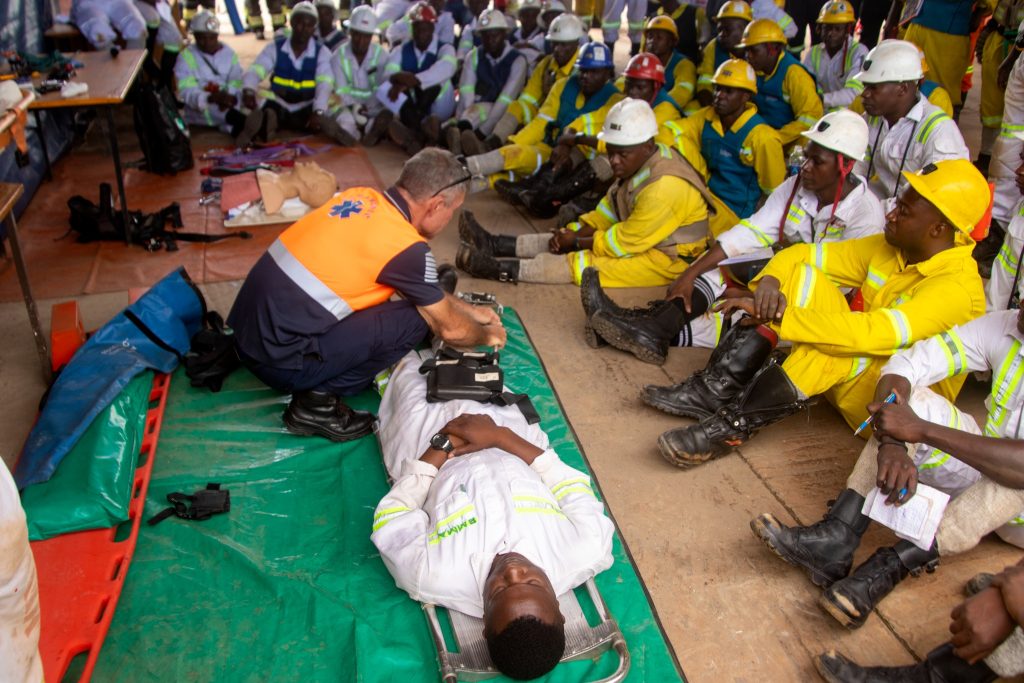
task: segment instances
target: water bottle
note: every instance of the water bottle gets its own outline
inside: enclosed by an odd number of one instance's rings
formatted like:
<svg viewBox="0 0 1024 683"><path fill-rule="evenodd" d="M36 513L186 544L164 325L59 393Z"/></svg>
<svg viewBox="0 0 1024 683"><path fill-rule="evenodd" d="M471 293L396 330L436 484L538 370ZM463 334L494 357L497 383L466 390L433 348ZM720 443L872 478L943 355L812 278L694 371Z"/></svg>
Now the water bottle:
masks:
<svg viewBox="0 0 1024 683"><path fill-rule="evenodd" d="M787 167L788 176L793 176L799 174L806 157L805 156L803 145L798 145L793 148L788 158Z"/></svg>

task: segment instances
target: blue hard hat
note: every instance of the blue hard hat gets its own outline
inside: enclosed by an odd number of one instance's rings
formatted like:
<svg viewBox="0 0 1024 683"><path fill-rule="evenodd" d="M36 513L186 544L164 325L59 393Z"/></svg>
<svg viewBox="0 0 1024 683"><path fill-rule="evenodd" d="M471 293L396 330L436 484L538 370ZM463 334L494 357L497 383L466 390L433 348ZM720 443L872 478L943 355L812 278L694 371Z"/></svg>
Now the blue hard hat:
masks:
<svg viewBox="0 0 1024 683"><path fill-rule="evenodd" d="M586 44L581 51L576 63L575 67L583 69L614 68L611 50L603 43L595 41Z"/></svg>

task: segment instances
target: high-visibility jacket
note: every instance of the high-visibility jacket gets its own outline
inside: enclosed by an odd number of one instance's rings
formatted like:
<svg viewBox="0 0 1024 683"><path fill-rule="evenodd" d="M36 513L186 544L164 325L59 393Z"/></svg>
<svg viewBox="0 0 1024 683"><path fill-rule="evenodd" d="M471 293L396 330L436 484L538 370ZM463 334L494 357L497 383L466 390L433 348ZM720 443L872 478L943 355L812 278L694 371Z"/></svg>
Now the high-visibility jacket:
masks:
<svg viewBox="0 0 1024 683"><path fill-rule="evenodd" d="M786 177L785 163L781 145L775 132L759 115L755 106L750 103L728 131L723 131L721 120L712 107L702 108L689 117L666 123L675 135L674 145L708 181L711 191L741 218L751 215L761 194L770 194Z"/></svg>
<svg viewBox="0 0 1024 683"><path fill-rule="evenodd" d="M1014 287L1014 281L1017 280L1016 293L1019 302L1020 294L1024 289L1024 273L1019 273L1021 266L1021 255L1024 250L1024 200L1020 200L1015 208L1014 214L1006 227L1004 241L992 266L991 276L986 286L987 311L1007 310Z"/></svg>
<svg viewBox="0 0 1024 683"><path fill-rule="evenodd" d="M824 113L822 101L818 94L814 78L803 65L784 49L771 73L757 75L757 92L752 99L762 117L777 131L780 141L784 147L801 139L800 134L813 126Z"/></svg>
<svg viewBox="0 0 1024 683"><path fill-rule="evenodd" d="M302 55L294 55L291 42L287 37L278 37L264 48L242 78L244 88L256 91L262 80L270 78L271 88L257 92L264 99L274 99L277 104L291 112L298 111L311 105L313 109L327 109L329 97L335 86L332 63L332 54L329 50L323 49L315 39L310 39Z"/></svg>
<svg viewBox="0 0 1024 683"><path fill-rule="evenodd" d="M668 16L675 22L679 38L676 49L694 63L700 58L699 46L705 42L707 34L710 33L710 26L707 21L705 8L684 1ZM666 15L664 8L659 7L656 15Z"/></svg>
<svg viewBox="0 0 1024 683"><path fill-rule="evenodd" d="M860 287L864 301L864 311L822 314L812 309L789 305L779 326L781 338L797 343L808 343L825 347L830 354L885 357L918 341L979 316L984 312L984 295L976 264L971 255L974 244L967 236L958 235L957 244L920 263L907 264L901 251L887 243L883 234L859 239L828 243L794 245L778 253L750 284L755 287L765 277L772 276L784 281L799 276L804 265L816 267L837 286Z"/></svg>
<svg viewBox="0 0 1024 683"><path fill-rule="evenodd" d="M179 97L185 104L184 116L187 123L220 128L228 133L230 126L225 122L226 111L215 105L209 103L210 90L214 85L220 91L239 96L242 88L242 69L236 54L232 48L222 44L215 54L209 55L202 53L195 44L188 46L180 52L174 68Z"/></svg>
<svg viewBox="0 0 1024 683"><path fill-rule="evenodd" d="M342 106L349 107L364 105L376 104L376 91L384 78L384 72L388 54L378 43L371 43L361 63L355 58L349 42L345 42L336 50L333 63L336 85L336 94L340 97Z"/></svg>
<svg viewBox="0 0 1024 683"><path fill-rule="evenodd" d="M665 82L662 88L681 114L694 96L696 78L696 68L695 63L677 51L673 51L665 70Z"/></svg>
<svg viewBox="0 0 1024 683"><path fill-rule="evenodd" d="M471 49L466 59L459 84L459 98L455 115L457 119L469 121L475 128L479 127L488 134L520 92L526 77L526 58L517 50L506 44L501 55L496 60L479 48ZM487 103L488 106L473 106Z"/></svg>
<svg viewBox="0 0 1024 683"><path fill-rule="evenodd" d="M580 91L577 77L572 76L556 82L548 94L535 119L514 135L509 138L510 143L518 145L534 145L540 143L550 144L556 134L579 117L605 107L609 107L622 99L622 95L611 81L588 99Z"/></svg>
<svg viewBox="0 0 1024 683"><path fill-rule="evenodd" d="M733 56L728 51L721 47L716 37L708 43L703 50L701 62L697 68L697 78L696 91L713 91L713 86L712 79L718 67Z"/></svg>
<svg viewBox="0 0 1024 683"><path fill-rule="evenodd" d="M425 377L417 372L421 361L414 351L403 359L391 377L380 406L380 436L385 462L396 482L374 511L371 538L397 585L418 601L439 604L477 618L483 613L483 587L495 554L518 552L543 569L559 596L611 566L614 526L594 494L589 476L561 462L538 426L528 426L517 408L493 406L466 400L427 404ZM418 459L429 445L429 439L451 419L463 413L483 413L545 451L530 464L495 447L449 460L439 469Z"/></svg>
<svg viewBox="0 0 1024 683"><path fill-rule="evenodd" d="M557 81L567 78L572 74L578 52L563 66L559 66L552 55L545 56L538 63L532 71L520 95L509 111L513 113L521 124L527 124L533 120L552 87Z"/></svg>
<svg viewBox="0 0 1024 683"><path fill-rule="evenodd" d="M451 80L459 66L452 45L443 43L435 36L430 45L422 53L411 40L392 49L385 70L386 78L403 70L415 74L424 91L440 84L441 90L440 97L452 90Z"/></svg>
<svg viewBox="0 0 1024 683"><path fill-rule="evenodd" d="M1011 220L1015 212L1020 193L1016 185L1016 172L1021 160L1020 153L1024 144L1013 135L1024 130L1024 60L1018 59L1011 70L1004 95L1001 128L992 150L992 159L989 169L989 179L995 182L995 198L992 213L992 218L1004 224ZM1024 21L1018 28L1019 35L1014 47L1021 46L1024 41L1021 37L1024 33Z"/></svg>
<svg viewBox="0 0 1024 683"><path fill-rule="evenodd" d="M823 43L813 45L803 59L803 63L813 75L821 92L824 108L829 111L850 105L863 90L864 86L856 78L862 69L862 64L869 50L851 37L846 38L843 48L834 55L829 54Z"/></svg>
<svg viewBox="0 0 1024 683"><path fill-rule="evenodd" d="M916 172L928 164L947 159L971 158L957 124L942 111L920 96L914 107L891 128L886 118L866 116L869 129L868 145L864 159L856 163L855 170L867 178L873 190L882 200L894 197L907 184L900 171Z"/></svg>

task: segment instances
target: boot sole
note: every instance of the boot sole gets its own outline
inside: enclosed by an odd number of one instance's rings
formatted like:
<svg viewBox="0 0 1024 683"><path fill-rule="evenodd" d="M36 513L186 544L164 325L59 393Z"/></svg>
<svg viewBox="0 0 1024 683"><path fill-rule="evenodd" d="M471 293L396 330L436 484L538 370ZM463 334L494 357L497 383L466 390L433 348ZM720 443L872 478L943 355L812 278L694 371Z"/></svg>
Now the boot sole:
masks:
<svg viewBox="0 0 1024 683"><path fill-rule="evenodd" d="M659 451L662 456L667 462L680 469L688 470L697 467L721 456L715 456L715 454L710 452L702 454L685 454L685 456L676 453L669 444L662 434L658 439L658 445Z"/></svg>
<svg viewBox="0 0 1024 683"><path fill-rule="evenodd" d="M667 357L656 352L635 342L615 326L604 320L600 315L592 317L590 323L596 332L610 344L618 349L631 353L641 361L659 366L664 364Z"/></svg>
<svg viewBox="0 0 1024 683"><path fill-rule="evenodd" d="M822 661L822 656L818 656L814 660L816 670L826 683L847 683L846 680L836 677L833 672L826 668Z"/></svg>
<svg viewBox="0 0 1024 683"><path fill-rule="evenodd" d="M712 412L681 409L672 404L664 402L657 398L649 395L645 392L641 392L641 400L647 405L661 411L672 415L700 420L712 416Z"/></svg>
<svg viewBox="0 0 1024 683"><path fill-rule="evenodd" d="M584 339L588 347L596 349L604 347L606 344L604 341L588 323L584 328Z"/></svg>
<svg viewBox="0 0 1024 683"><path fill-rule="evenodd" d="M782 545L776 543L775 535L771 526L761 519L766 518L776 521L772 515L762 515L750 521L750 527L754 535L759 539L777 556L789 564L807 571L813 584L824 589L829 587L835 581L826 577L819 572L805 565Z"/></svg>
<svg viewBox="0 0 1024 683"><path fill-rule="evenodd" d="M335 443L342 443L357 440L372 433L374 422L371 422L365 429L358 432L347 435L340 435L325 429L321 426L313 423L297 420L291 415L286 412L283 417L283 421L288 431L293 434L301 436L321 436Z"/></svg>
<svg viewBox="0 0 1024 683"><path fill-rule="evenodd" d="M818 601L819 606L828 614L845 627L850 630L854 630L862 626L866 621L868 615L864 615L863 619L859 619L851 614L839 601L844 599L840 596L830 597L830 593L826 590L820 597Z"/></svg>

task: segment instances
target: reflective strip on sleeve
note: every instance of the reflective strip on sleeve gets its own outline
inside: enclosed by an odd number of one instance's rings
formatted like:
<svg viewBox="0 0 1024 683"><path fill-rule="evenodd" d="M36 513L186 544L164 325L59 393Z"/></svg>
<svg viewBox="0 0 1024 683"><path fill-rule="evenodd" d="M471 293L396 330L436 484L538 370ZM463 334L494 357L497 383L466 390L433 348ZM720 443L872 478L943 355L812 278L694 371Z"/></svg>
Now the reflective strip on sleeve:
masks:
<svg viewBox="0 0 1024 683"><path fill-rule="evenodd" d="M409 512L410 508L403 506L388 508L380 511L375 514L373 520L372 531L375 532L405 512Z"/></svg>
<svg viewBox="0 0 1024 683"><path fill-rule="evenodd" d="M284 273L290 279L315 301L334 316L339 321L352 314L353 310L350 305L322 282L297 259L291 253L279 238L269 247L268 252L273 260Z"/></svg>
<svg viewBox="0 0 1024 683"><path fill-rule="evenodd" d="M761 228L751 222L747 219L741 219L739 224L751 231L763 246L770 247L773 242L761 229Z"/></svg>
<svg viewBox="0 0 1024 683"><path fill-rule="evenodd" d="M911 338L911 326L908 318L903 312L891 309L881 309L889 320L893 328L895 335L898 340L897 344L894 346L894 350L905 348L910 345Z"/></svg>
<svg viewBox="0 0 1024 683"><path fill-rule="evenodd" d="M926 458L918 467L919 470L930 469L934 469L942 466L950 459L950 455L936 448L931 448ZM947 426L953 429L962 430L962 426L960 418L959 412L955 407L951 406L951 414Z"/></svg>
<svg viewBox="0 0 1024 683"><path fill-rule="evenodd" d="M621 258L626 258L632 255L624 250L618 242L616 233L617 223L604 232L605 240L610 250L617 256Z"/></svg>
<svg viewBox="0 0 1024 683"><path fill-rule="evenodd" d="M866 284L869 284L877 289L881 289L887 280L887 276L880 271L874 268L869 266L867 274Z"/></svg>
<svg viewBox="0 0 1024 683"><path fill-rule="evenodd" d="M607 218L614 223L619 221L606 196L601 201L596 208L599 213Z"/></svg>
<svg viewBox="0 0 1024 683"><path fill-rule="evenodd" d="M1004 271L1011 276L1015 276L1018 268L1019 258L1015 250L1011 249L1008 242L1004 242L998 253L996 260Z"/></svg>
<svg viewBox="0 0 1024 683"><path fill-rule="evenodd" d="M941 347L947 359L948 371L948 376L951 377L963 372L967 365L965 351L962 341L954 329L940 334Z"/></svg>
<svg viewBox="0 0 1024 683"><path fill-rule="evenodd" d="M802 264L800 271L800 276L799 293L797 303L797 307L806 307L812 295L815 281L819 270L808 264Z"/></svg>
<svg viewBox="0 0 1024 683"><path fill-rule="evenodd" d="M923 121L921 125L921 130L917 137L918 143L925 144L936 127L943 119L950 119L945 113L940 110L934 112Z"/></svg>
<svg viewBox="0 0 1024 683"><path fill-rule="evenodd" d="M818 270L825 271L825 266L827 261L826 256L827 252L826 249L827 245L819 243L819 244L814 245L814 249L813 253L814 257L814 265Z"/></svg>
<svg viewBox="0 0 1024 683"><path fill-rule="evenodd" d="M1009 414L1008 402L1018 390L1024 370L1020 353L1021 349L1021 341L1014 339L1008 352L995 375L992 385L991 396L992 400L991 407L985 427L985 434L989 436L1002 437L1006 420Z"/></svg>

